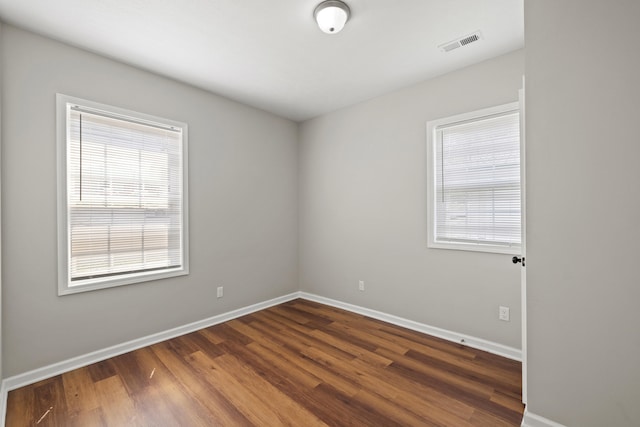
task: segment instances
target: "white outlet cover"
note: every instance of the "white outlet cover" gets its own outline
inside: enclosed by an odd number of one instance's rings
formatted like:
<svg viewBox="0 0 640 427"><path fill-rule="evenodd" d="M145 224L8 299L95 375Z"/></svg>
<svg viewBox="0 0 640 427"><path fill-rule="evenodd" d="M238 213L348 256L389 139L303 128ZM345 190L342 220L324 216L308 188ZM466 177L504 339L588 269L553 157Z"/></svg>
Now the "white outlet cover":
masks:
<svg viewBox="0 0 640 427"><path fill-rule="evenodd" d="M510 319L510 311L509 307L500 306L499 309L499 319L505 321L509 321Z"/></svg>

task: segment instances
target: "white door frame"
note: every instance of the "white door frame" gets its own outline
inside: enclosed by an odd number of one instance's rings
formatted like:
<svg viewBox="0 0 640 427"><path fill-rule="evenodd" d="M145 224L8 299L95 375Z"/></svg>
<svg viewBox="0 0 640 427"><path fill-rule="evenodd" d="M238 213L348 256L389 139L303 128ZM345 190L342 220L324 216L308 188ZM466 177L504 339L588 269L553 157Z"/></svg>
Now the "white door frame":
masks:
<svg viewBox="0 0 640 427"><path fill-rule="evenodd" d="M525 180L526 176L525 169L526 162L525 137L525 77L523 76L522 83L522 87L519 91L520 117L520 135L521 147L520 151L521 161L521 253L522 260L521 267L521 331L522 363L522 403L527 404L527 386L528 382L527 373L527 313L526 270L526 189Z"/></svg>

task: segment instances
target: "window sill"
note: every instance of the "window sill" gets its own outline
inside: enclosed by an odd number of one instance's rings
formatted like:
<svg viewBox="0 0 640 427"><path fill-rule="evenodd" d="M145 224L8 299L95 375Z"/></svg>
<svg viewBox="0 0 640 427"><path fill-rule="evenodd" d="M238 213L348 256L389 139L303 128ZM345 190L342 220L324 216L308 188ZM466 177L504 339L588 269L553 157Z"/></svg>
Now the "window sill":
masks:
<svg viewBox="0 0 640 427"><path fill-rule="evenodd" d="M106 279L104 278L84 280L77 284L69 285L67 278L63 278L59 283L58 296L73 294L133 284L144 282L157 280L189 274L188 268L182 267L160 272L137 273Z"/></svg>
<svg viewBox="0 0 640 427"><path fill-rule="evenodd" d="M521 255L521 246L511 246L511 247L495 245L485 244L461 243L437 242L430 242L427 248L434 249L440 249L466 251L479 252L513 255Z"/></svg>

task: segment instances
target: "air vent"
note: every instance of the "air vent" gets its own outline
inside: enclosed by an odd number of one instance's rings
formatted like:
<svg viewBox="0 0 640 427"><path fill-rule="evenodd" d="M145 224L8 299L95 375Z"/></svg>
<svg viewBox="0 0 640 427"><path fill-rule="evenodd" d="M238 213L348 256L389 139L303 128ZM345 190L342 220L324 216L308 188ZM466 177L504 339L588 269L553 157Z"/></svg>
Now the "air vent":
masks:
<svg viewBox="0 0 640 427"><path fill-rule="evenodd" d="M477 41L483 38L479 30L473 33L462 37L455 40L438 46L443 52L449 52L460 47L465 46L469 44Z"/></svg>
<svg viewBox="0 0 640 427"><path fill-rule="evenodd" d="M473 35L467 37L460 40L460 44L463 46L473 42L479 40L479 36L477 34L473 34Z"/></svg>

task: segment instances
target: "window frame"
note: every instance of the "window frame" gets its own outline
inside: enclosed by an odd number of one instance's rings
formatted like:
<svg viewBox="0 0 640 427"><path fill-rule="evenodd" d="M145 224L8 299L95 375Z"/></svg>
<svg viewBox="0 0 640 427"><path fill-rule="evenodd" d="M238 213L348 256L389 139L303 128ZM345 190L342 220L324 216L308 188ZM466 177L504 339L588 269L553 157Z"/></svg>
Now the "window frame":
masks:
<svg viewBox="0 0 640 427"><path fill-rule="evenodd" d="M437 131L439 127L477 121L481 119L512 112L517 112L521 122L520 104L516 101L509 103L482 109L434 120L427 122L427 141L426 145L427 163L427 194L428 248L481 252L502 254L519 255L521 251L522 241L517 245L510 246L487 243L457 242L445 242L436 240L436 231L437 205L435 201L436 190L436 176L437 168L435 164L436 156ZM521 198L520 203L522 211L522 157L522 135L520 135L520 178Z"/></svg>
<svg viewBox="0 0 640 427"><path fill-rule="evenodd" d="M185 275L189 275L189 251L188 174L188 124L109 105L58 93L56 94L57 186L58 268L58 296L115 287ZM68 183L67 177L68 167L68 108L72 105L76 105L107 114L113 118L169 127L179 127L182 131L182 234L181 238L182 260L182 266L167 270L126 273L87 280L80 284L72 285L69 271L71 257L70 253Z"/></svg>

